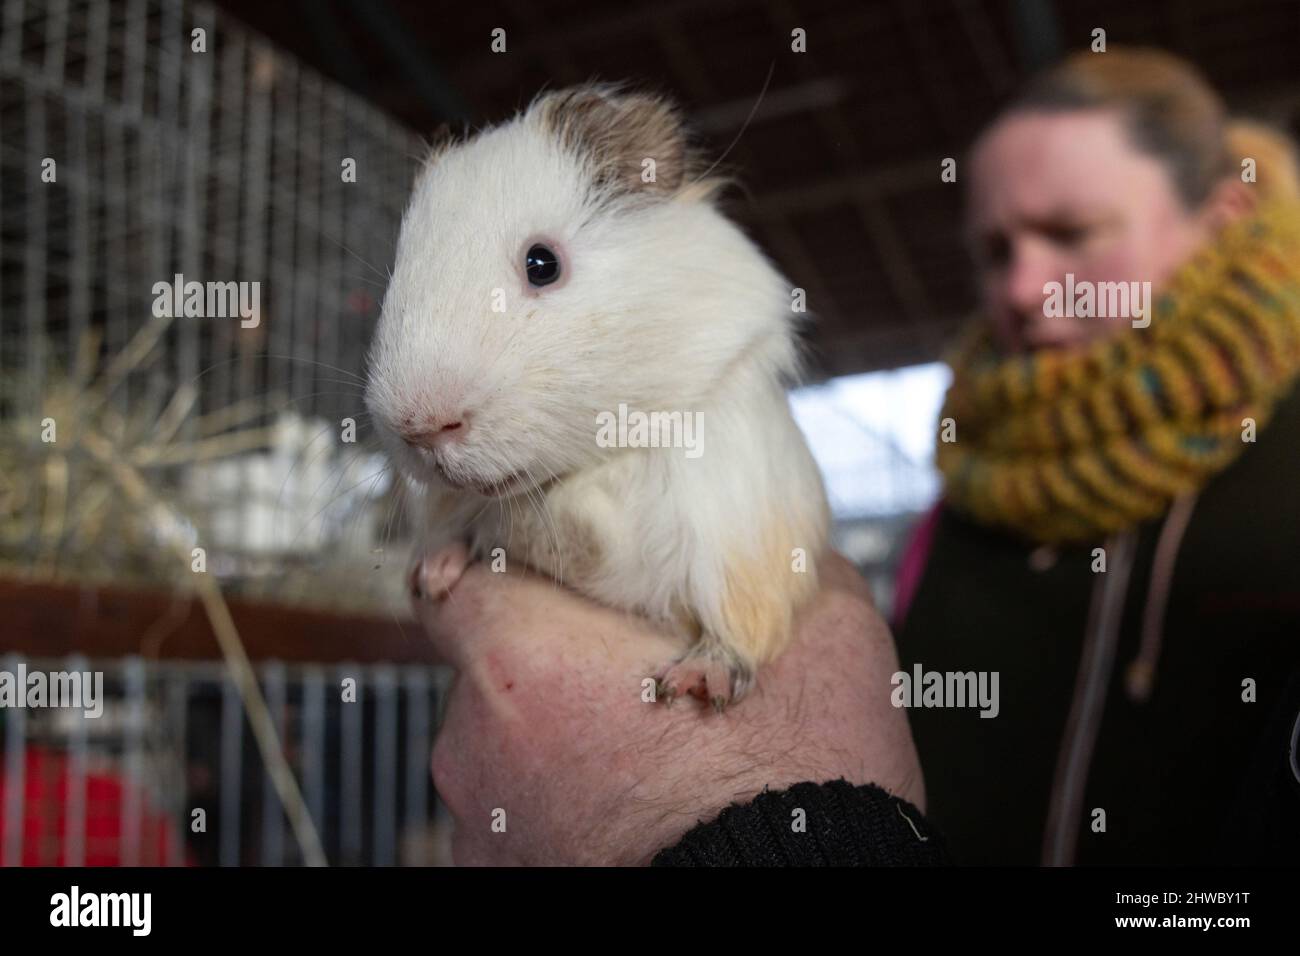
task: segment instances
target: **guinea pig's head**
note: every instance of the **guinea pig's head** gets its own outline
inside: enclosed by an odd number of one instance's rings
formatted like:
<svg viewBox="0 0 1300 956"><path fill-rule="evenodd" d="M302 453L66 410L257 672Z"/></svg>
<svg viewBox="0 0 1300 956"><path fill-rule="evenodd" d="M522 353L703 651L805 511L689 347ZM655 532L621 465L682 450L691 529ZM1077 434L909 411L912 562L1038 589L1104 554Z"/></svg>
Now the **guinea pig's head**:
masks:
<svg viewBox="0 0 1300 956"><path fill-rule="evenodd" d="M790 288L759 250L713 205L718 179L701 179L677 110L659 97L593 85L541 94L520 116L463 141L436 146L418 177L401 228L395 262L369 358L367 408L399 465L415 479L499 495L558 477L614 453L597 442L599 414L626 406L644 411L696 412L722 380L749 361L783 372L793 363Z"/></svg>

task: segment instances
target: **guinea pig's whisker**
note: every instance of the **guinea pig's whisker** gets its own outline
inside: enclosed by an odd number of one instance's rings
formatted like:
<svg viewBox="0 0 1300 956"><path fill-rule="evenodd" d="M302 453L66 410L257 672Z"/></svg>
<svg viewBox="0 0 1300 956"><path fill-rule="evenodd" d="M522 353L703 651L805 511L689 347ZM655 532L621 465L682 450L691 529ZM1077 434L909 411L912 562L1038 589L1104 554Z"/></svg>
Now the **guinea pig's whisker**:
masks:
<svg viewBox="0 0 1300 956"><path fill-rule="evenodd" d="M514 520L514 503L512 498L508 497L504 499L497 499L504 502L508 528L506 538L506 548L507 554L512 548L513 542Z"/></svg>
<svg viewBox="0 0 1300 956"><path fill-rule="evenodd" d="M522 489L525 503L540 520L543 533L552 543L557 542L549 525L545 511L536 498L531 476L525 467L522 471L525 476L525 481Z"/></svg>
<svg viewBox="0 0 1300 956"><path fill-rule="evenodd" d="M365 392L364 384L346 379L336 379L318 378L317 382L323 384L332 384L347 387L356 391L345 393L341 392L337 394L352 394L364 396ZM317 395L331 394L327 392L313 393Z"/></svg>
<svg viewBox="0 0 1300 956"><path fill-rule="evenodd" d="M557 526L547 504L545 492L535 478L529 466L524 466L522 470L527 480L525 490L529 502L533 507L542 523L544 532L550 540L553 547L555 558L555 574L553 580L556 585L562 587L564 583L564 558Z"/></svg>
<svg viewBox="0 0 1300 956"><path fill-rule="evenodd" d="M350 471L350 467L361 454L361 450L353 451L351 460L342 463L336 468L338 476L335 483L335 492L324 507L328 508L351 490L351 488L342 492L337 491L339 485ZM327 476L308 499L309 503L315 499L316 495L329 479ZM377 472L373 473L375 480L388 471L390 466L385 462L384 466ZM356 508L354 513L359 513L364 509Z"/></svg>
<svg viewBox="0 0 1300 956"><path fill-rule="evenodd" d="M406 494L394 494L386 511L384 529L381 538L386 548L391 539L392 531L395 526L400 528L406 505ZM393 523L396 517L396 524Z"/></svg>
<svg viewBox="0 0 1300 956"><path fill-rule="evenodd" d="M386 466L378 471L366 476L334 496L312 515L307 520L290 543L290 548L297 544L300 537L335 501L369 481L373 480L387 470Z"/></svg>
<svg viewBox="0 0 1300 956"><path fill-rule="evenodd" d="M358 507L353 509L351 515L340 534L340 540L345 543L355 538L350 537L356 534L360 521L369 512L363 507ZM390 469L386 466L374 474L369 483L364 496L368 499L374 496L375 486ZM379 551L385 551L382 546ZM381 567L383 563L381 559Z"/></svg>
<svg viewBox="0 0 1300 956"><path fill-rule="evenodd" d="M718 167L739 142L741 138L751 124L762 102L766 95L774 73L776 61L772 60L767 75L754 104L744 122L732 141L726 148L704 172L695 178L694 182L699 182L704 179Z"/></svg>
<svg viewBox="0 0 1300 956"><path fill-rule="evenodd" d="M377 288L386 290L388 283L387 281L381 282L370 277L353 273L341 273L342 277L354 282L363 283Z"/></svg>
<svg viewBox="0 0 1300 956"><path fill-rule="evenodd" d="M283 504L284 494L290 480L298 469L309 449L323 436L333 430L333 425L328 425L313 436L295 457L284 478L276 498L275 511L279 513ZM318 452L312 458L310 464L314 464L324 453L333 450L332 442L326 441ZM312 501L319 490L320 485L307 501Z"/></svg>
<svg viewBox="0 0 1300 956"><path fill-rule="evenodd" d="M560 572L559 583L562 587L565 582L564 576L563 555L559 542L559 533L550 510L544 491L539 483L539 493L555 534L557 542L556 547ZM558 476L550 469L542 466L547 475L546 482L556 481Z"/></svg>
<svg viewBox="0 0 1300 956"><path fill-rule="evenodd" d="M481 518L484 513L496 503L494 499L488 498L484 503L469 519L469 525L471 526L476 523L479 518Z"/></svg>
<svg viewBox="0 0 1300 956"><path fill-rule="evenodd" d="M325 238L339 246L343 250L351 255L368 268L387 281L384 272L374 265L366 260L342 242L330 235L324 233Z"/></svg>
<svg viewBox="0 0 1300 956"><path fill-rule="evenodd" d="M291 397L285 397L283 401L272 407L267 408L267 412L277 412L286 409L290 406L321 397L343 397L349 399L363 398L362 391L347 391L336 389L308 393L303 395ZM364 414L368 416L368 412L363 412L354 413L358 416ZM355 388L349 383L338 383L346 385L350 388Z"/></svg>
<svg viewBox="0 0 1300 956"><path fill-rule="evenodd" d="M281 361L291 361L314 366L341 374L353 383L363 387L367 384L365 377L351 370L317 360L298 356L267 353L258 353L256 357L273 359Z"/></svg>
<svg viewBox="0 0 1300 956"><path fill-rule="evenodd" d="M393 526L393 519L404 496L397 494L390 496L390 500L384 510L384 519L380 536L381 546L386 550L391 540L391 530Z"/></svg>
<svg viewBox="0 0 1300 956"><path fill-rule="evenodd" d="M282 361L288 361L317 366L347 376L347 380L319 379L321 381L356 387L363 393L367 383L364 377L347 369L299 356L279 355L268 353L253 353L246 355L238 355L212 363L203 368L190 379L188 384L195 386L210 373L231 364L266 358Z"/></svg>
<svg viewBox="0 0 1300 956"><path fill-rule="evenodd" d="M318 497L327 484L333 479L334 486L321 509L299 529L299 534L305 531L316 517L361 484L369 480L373 483L392 468L386 460L380 469L349 488L341 490L339 488L345 478L351 473L353 464L365 455L361 449L353 449L344 453L347 457L332 468L306 498L306 503L309 507ZM303 456L299 455L281 487L281 497L293 471L303 462ZM314 461L332 448L327 442L312 460ZM307 448L320 437L319 433L308 444Z"/></svg>

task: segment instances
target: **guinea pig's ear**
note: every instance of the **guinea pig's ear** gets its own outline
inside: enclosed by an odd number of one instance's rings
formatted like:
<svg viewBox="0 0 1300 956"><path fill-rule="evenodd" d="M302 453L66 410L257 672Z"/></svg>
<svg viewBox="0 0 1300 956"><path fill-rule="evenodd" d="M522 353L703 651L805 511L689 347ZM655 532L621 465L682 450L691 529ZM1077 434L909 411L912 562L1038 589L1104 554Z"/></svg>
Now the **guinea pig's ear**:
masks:
<svg viewBox="0 0 1300 956"><path fill-rule="evenodd" d="M654 95L642 93L623 93L612 87L591 85L550 92L537 99L530 110L547 132L558 137L566 146L586 154L592 160L599 180L626 193L672 192L682 185L687 173L689 154L687 139L680 113L672 103Z"/></svg>

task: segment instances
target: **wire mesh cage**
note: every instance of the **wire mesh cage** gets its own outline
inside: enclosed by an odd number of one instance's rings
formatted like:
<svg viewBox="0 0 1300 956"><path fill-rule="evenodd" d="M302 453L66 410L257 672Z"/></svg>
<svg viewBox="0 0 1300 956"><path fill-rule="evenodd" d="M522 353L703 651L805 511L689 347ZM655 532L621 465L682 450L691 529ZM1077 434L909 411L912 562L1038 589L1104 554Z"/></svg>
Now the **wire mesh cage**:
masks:
<svg viewBox="0 0 1300 956"><path fill-rule="evenodd" d="M28 566L36 555L52 570L93 554L78 573L158 571L147 556L157 547L155 527L119 535L120 524L94 508L109 496L88 487L98 475L80 440L91 432L145 473L152 487L177 494L197 533L231 560L238 554L325 553L321 544L342 531L328 505L355 506L354 485L373 498L386 477L353 439L366 428L360 400L361 368L421 143L416 135L200 4L171 0L4 0L0 57L0 412L7 433L5 471L16 476L37 465L40 483L6 483L4 557ZM374 530L357 518L356 551L365 550Z"/></svg>
<svg viewBox="0 0 1300 956"><path fill-rule="evenodd" d="M184 0L1 0L0 28L0 580L157 588L202 596L210 617L229 595L390 616L401 594L401 492L370 445L362 398L365 352L392 260L401 212L423 150L420 137L205 5ZM437 697L435 671L419 666L349 667L362 690L352 710L336 701L341 658L284 663L222 644L226 662L172 661L84 646L71 661L44 655L48 668L81 669L89 656L108 682L106 713L91 721L67 712L0 711L1 862L311 863L286 821L286 791L298 795L329 863L429 862L429 853L410 849L435 814L426 758ZM10 668L40 668L36 654L4 659ZM205 838L191 826L196 808L212 819Z"/></svg>

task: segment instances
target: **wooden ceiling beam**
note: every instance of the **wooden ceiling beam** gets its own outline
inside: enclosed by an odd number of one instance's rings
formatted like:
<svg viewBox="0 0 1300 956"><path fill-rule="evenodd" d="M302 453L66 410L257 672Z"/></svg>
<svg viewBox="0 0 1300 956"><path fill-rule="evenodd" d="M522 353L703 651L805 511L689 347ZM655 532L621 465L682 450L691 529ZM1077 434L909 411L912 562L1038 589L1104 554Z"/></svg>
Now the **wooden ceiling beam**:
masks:
<svg viewBox="0 0 1300 956"><path fill-rule="evenodd" d="M769 236L779 251L775 252L799 287L807 287L811 301L809 306L832 321L840 321L844 315L830 292L824 276L803 242L784 217L764 220ZM670 70L697 102L708 103L718 100L717 90L704 64L672 22L666 18L658 22L656 29L658 42L664 50ZM733 149L739 155L742 168L759 168L759 159L744 140L745 120L765 113L768 102L766 95L757 108L752 100L745 103ZM737 109L743 104L733 101Z"/></svg>
<svg viewBox="0 0 1300 956"><path fill-rule="evenodd" d="M859 216L884 264L884 271L895 295L903 305L909 316L919 326L925 326L935 309L922 281L901 239L890 220L886 206L881 199L859 200L855 205Z"/></svg>
<svg viewBox="0 0 1300 956"><path fill-rule="evenodd" d="M805 213L864 200L869 201L936 185L941 170L937 156L880 166L860 173L849 173L816 183L797 186L765 194L755 215L760 219L776 219L795 213Z"/></svg>

